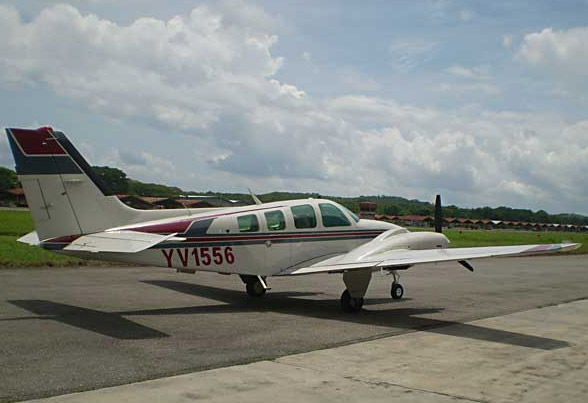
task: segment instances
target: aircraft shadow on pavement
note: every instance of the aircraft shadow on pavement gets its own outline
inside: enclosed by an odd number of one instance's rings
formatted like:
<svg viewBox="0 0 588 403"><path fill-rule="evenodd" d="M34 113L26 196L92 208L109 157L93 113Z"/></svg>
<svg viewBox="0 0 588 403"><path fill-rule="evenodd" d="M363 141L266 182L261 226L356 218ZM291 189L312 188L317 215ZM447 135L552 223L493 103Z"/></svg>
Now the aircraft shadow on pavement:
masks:
<svg viewBox="0 0 588 403"><path fill-rule="evenodd" d="M569 343L565 341L496 329L465 323L421 317L417 315L433 314L441 312L443 308L403 308L381 309L373 311L364 310L354 314L348 314L341 312L338 300L328 300L297 298L317 293L279 292L271 292L264 298L256 299L248 297L244 292L185 282L164 280L143 281L142 282L187 294L223 302L223 305L213 305L121 312L120 315L158 315L175 314L222 313L250 311L267 311L325 319L343 321L376 326L385 326L407 330L422 331L472 339L547 350L569 347ZM371 304L383 304L381 299L366 299L366 308ZM393 304L392 300L388 299L389 303Z"/></svg>
<svg viewBox="0 0 588 403"><path fill-rule="evenodd" d="M72 326L90 331L118 339L128 340L149 339L169 337L168 335L159 331L137 323L127 319L117 313L112 313L44 300L9 300L8 302L18 307L26 310L38 316L39 317L26 317L14 319L3 319L6 320L20 320L35 319L52 320Z"/></svg>
<svg viewBox="0 0 588 403"><path fill-rule="evenodd" d="M129 340L152 339L170 337L169 335L126 318L126 316L173 315L251 312L272 312L376 326L389 327L399 333L406 331L421 331L545 350L551 350L570 346L564 341L463 323L418 316L443 312L443 308L405 308L399 307L388 309L369 310L369 305L383 305L383 299L366 299L366 309L353 315L341 312L338 299L309 299L305 297L318 295L314 292L272 292L264 298L250 298L244 292L185 282L164 280L151 280L144 283L198 297L219 301L221 304L108 312L43 300L8 300L9 303L33 313L38 317L7 318L0 321L40 319L51 320L118 339ZM386 300L393 305L393 300Z"/></svg>

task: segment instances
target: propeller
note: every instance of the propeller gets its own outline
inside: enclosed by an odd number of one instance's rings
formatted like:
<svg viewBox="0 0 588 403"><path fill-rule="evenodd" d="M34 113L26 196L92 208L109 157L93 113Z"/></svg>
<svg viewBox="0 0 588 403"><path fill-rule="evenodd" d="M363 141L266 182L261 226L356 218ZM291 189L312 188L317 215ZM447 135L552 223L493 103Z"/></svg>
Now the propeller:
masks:
<svg viewBox="0 0 588 403"><path fill-rule="evenodd" d="M434 219L435 232L442 233L442 226L443 220L441 200L441 197L438 193L435 200ZM468 270L474 273L474 269L470 262L466 260L459 260L458 263Z"/></svg>
<svg viewBox="0 0 588 403"><path fill-rule="evenodd" d="M442 233L442 223L443 219L442 214L441 197L438 193L436 196L435 202L434 219L435 232L440 233Z"/></svg>

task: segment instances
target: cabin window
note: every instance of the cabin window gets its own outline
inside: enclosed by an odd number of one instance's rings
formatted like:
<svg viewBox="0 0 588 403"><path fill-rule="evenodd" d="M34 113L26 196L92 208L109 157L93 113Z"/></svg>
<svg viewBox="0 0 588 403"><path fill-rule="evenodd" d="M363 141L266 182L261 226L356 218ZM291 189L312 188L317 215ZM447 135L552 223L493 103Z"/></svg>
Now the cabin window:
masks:
<svg viewBox="0 0 588 403"><path fill-rule="evenodd" d="M285 218L283 212L279 210L269 211L264 213L265 215L267 227L269 231L283 230L286 226Z"/></svg>
<svg viewBox="0 0 588 403"><path fill-rule="evenodd" d="M323 226L328 227L346 226L350 226L350 222L342 211L334 205L329 203L320 203L319 208L322 216L322 220Z"/></svg>
<svg viewBox="0 0 588 403"><path fill-rule="evenodd" d="M297 206L292 206L291 209L293 216L295 226L297 229L312 228L316 227L317 223L316 216L313 207L310 205L301 205Z"/></svg>
<svg viewBox="0 0 588 403"><path fill-rule="evenodd" d="M259 226L257 216L253 214L249 215L247 215L241 216L237 218L238 222L239 232L254 232L259 230Z"/></svg>

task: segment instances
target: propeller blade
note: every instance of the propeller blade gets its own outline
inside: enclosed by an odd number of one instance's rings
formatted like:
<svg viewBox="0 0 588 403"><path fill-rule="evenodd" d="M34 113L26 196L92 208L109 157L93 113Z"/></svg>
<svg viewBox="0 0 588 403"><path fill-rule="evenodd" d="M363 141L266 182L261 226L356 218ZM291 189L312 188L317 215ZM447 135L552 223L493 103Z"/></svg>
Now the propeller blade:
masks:
<svg viewBox="0 0 588 403"><path fill-rule="evenodd" d="M438 193L438 195L436 195L435 205L434 216L434 220L435 232L440 233L442 233L442 223L443 219L442 214L441 197Z"/></svg>
<svg viewBox="0 0 588 403"><path fill-rule="evenodd" d="M468 270L472 272L474 272L474 269L470 262L466 260L459 260L458 263L460 264Z"/></svg>

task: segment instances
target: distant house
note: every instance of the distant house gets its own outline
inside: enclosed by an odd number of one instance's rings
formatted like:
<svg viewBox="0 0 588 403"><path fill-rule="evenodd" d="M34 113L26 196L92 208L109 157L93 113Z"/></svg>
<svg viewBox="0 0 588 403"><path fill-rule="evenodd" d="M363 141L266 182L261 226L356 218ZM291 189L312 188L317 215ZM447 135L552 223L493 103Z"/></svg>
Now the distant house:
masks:
<svg viewBox="0 0 588 403"><path fill-rule="evenodd" d="M5 205L9 206L28 207L23 188L14 188L12 189L8 189L0 192L0 201Z"/></svg>
<svg viewBox="0 0 588 403"><path fill-rule="evenodd" d="M398 216L398 220L401 224L405 226L422 227L431 227L433 224L434 218L430 216L412 215L406 215L404 216Z"/></svg>
<svg viewBox="0 0 588 403"><path fill-rule="evenodd" d="M360 214L359 214L361 218L370 219L375 219L377 205L375 202L363 201L359 203L360 210Z"/></svg>
<svg viewBox="0 0 588 403"><path fill-rule="evenodd" d="M123 195L117 195L117 197L124 203L131 207L138 209L151 209L155 208L153 204L143 198L139 196L129 195Z"/></svg>
<svg viewBox="0 0 588 403"><path fill-rule="evenodd" d="M207 200L188 199L176 199L177 202L181 204L185 208L206 208L219 207L214 205L209 201Z"/></svg>
<svg viewBox="0 0 588 403"><path fill-rule="evenodd" d="M231 207L235 206L248 205L248 203L241 201L229 200L213 196L190 196L168 197L162 197L142 196L121 194L117 196L122 202L134 208L141 209L183 209L188 208L193 209L202 208L225 207Z"/></svg>
<svg viewBox="0 0 588 403"><path fill-rule="evenodd" d="M176 199L177 201L195 206L204 207L229 207L249 205L250 203L238 200L231 200L222 198L217 196L207 195L190 195L186 196L181 196Z"/></svg>

